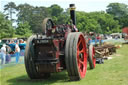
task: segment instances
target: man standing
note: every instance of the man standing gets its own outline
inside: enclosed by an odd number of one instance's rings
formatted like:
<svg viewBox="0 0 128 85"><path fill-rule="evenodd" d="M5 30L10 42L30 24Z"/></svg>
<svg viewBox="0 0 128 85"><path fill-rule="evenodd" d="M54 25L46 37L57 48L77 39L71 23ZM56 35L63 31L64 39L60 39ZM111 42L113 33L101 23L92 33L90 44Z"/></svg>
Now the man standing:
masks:
<svg viewBox="0 0 128 85"><path fill-rule="evenodd" d="M6 45L4 43L1 49L1 64L5 64L6 60Z"/></svg>
<svg viewBox="0 0 128 85"><path fill-rule="evenodd" d="M26 43L24 43L24 40L20 39L19 42L20 40L19 44L20 50L20 56L24 56L25 46L26 48Z"/></svg>
<svg viewBox="0 0 128 85"><path fill-rule="evenodd" d="M18 63L20 55L20 49L18 44L19 44L17 40L15 47L16 60L16 63Z"/></svg>

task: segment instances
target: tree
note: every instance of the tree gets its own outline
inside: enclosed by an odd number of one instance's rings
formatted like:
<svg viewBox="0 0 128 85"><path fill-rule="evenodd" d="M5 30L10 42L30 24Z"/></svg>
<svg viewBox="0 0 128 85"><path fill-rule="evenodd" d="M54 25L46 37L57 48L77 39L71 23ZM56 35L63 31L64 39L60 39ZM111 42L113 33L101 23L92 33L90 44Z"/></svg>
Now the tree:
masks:
<svg viewBox="0 0 128 85"><path fill-rule="evenodd" d="M42 29L42 23L44 19L44 18L49 17L50 17L49 9L45 7L41 6L42 7L35 7L28 4L20 4L17 9L18 11L18 15L17 13L18 19L18 23L27 21L28 22L29 22L30 27L31 25L30 29L35 33L40 33Z"/></svg>
<svg viewBox="0 0 128 85"><path fill-rule="evenodd" d="M107 8L106 12L116 17L120 17L123 16L128 15L128 5L121 3L110 3L107 7Z"/></svg>
<svg viewBox="0 0 128 85"><path fill-rule="evenodd" d="M32 29L34 33L41 33L42 31L42 23L44 19L44 18L51 17L51 16L49 12L48 8L42 6L40 7L35 7L32 11L32 15L30 16L31 18L28 22L30 23L31 29Z"/></svg>
<svg viewBox="0 0 128 85"><path fill-rule="evenodd" d="M4 12L8 13L6 14L8 19L9 17L12 22L14 19L12 17L13 14L15 14L16 8L16 6L14 2L10 2L4 6Z"/></svg>
<svg viewBox="0 0 128 85"><path fill-rule="evenodd" d="M109 14L106 13L102 11L100 12L93 12L89 14L90 18L92 18L96 20L98 20L96 21L100 24L102 31L102 33L105 33L109 34L115 32L120 32L120 26L118 20L114 20L114 17Z"/></svg>
<svg viewBox="0 0 128 85"><path fill-rule="evenodd" d="M77 27L80 31L84 31L88 32L92 31L98 33L105 33L109 34L113 32L120 32L120 26L118 24L120 23L116 20L114 20L114 17L109 14L106 13L102 11L100 12L93 12L89 13L81 12L77 12Z"/></svg>
<svg viewBox="0 0 128 85"><path fill-rule="evenodd" d="M56 25L57 24L66 24L69 20L70 19L69 16L68 10L64 11L63 8L62 9L59 5L55 4L53 5L52 5L48 8L49 10L49 12L52 18Z"/></svg>
<svg viewBox="0 0 128 85"><path fill-rule="evenodd" d="M128 27L128 15L127 15L120 17L119 22L119 23L121 26L121 28Z"/></svg>
<svg viewBox="0 0 128 85"><path fill-rule="evenodd" d="M128 17L128 9L127 5L119 3L112 3L108 5L107 13L103 12L105 11L97 12L91 12L89 13L77 11L76 14L77 28L81 31L85 31L89 32L92 31L98 33L105 33L109 34L113 32L119 32L121 31L120 27L128 26L128 22L126 18ZM16 34L21 35L21 36L28 33L31 34L30 30L34 33L42 33L42 23L44 19L44 18L49 17L53 19L54 23L59 24L65 24L69 22L70 22L70 16L69 9L65 10L58 5L56 4L52 5L49 7L45 7L41 6L39 7L37 6L35 7L31 5L24 3L26 4L21 4L17 6L14 6L14 2L12 6L11 4L11 8L16 9L16 11L18 19L17 18L18 28L16 30ZM8 4L6 7L7 8L9 8ZM27 32L24 31L28 30L27 31Z"/></svg>
<svg viewBox="0 0 128 85"><path fill-rule="evenodd" d="M106 7L109 8L105 11L108 11L106 12L114 16L114 19L119 21L119 25L122 26L119 28L127 27L128 25L128 18L127 20L128 14L128 5L121 3L111 3Z"/></svg>
<svg viewBox="0 0 128 85"><path fill-rule="evenodd" d="M92 31L98 33L100 32L100 27L97 21L93 18L89 18L89 14L84 12L79 12L75 13L77 14L77 28L81 31L86 32L84 31L88 32Z"/></svg>
<svg viewBox="0 0 128 85"><path fill-rule="evenodd" d="M30 30L30 26L28 22L23 22L25 23L19 23L17 28L16 29L16 34L21 36L28 37L31 35L32 35L32 30Z"/></svg>
<svg viewBox="0 0 128 85"><path fill-rule="evenodd" d="M67 10L61 13L56 17L54 16L52 17L54 21L55 18L56 21L55 22L58 24L66 24L70 22L70 18L69 9L67 9Z"/></svg>
<svg viewBox="0 0 128 85"><path fill-rule="evenodd" d="M22 22L29 21L30 17L31 19L32 12L33 11L31 11L34 7L30 5L25 3L26 4L21 4L17 6L17 13L18 11L17 17L18 17L17 21L18 23Z"/></svg>
<svg viewBox="0 0 128 85"><path fill-rule="evenodd" d="M4 38L8 38L13 37L14 34L14 30L11 24L11 21L10 21L6 19L5 18L5 14L4 16L1 12L0 15L0 39Z"/></svg>
<svg viewBox="0 0 128 85"><path fill-rule="evenodd" d="M56 17L60 15L63 11L63 7L62 9L59 5L55 4L53 6L52 4L49 8L51 15L52 16L56 16Z"/></svg>

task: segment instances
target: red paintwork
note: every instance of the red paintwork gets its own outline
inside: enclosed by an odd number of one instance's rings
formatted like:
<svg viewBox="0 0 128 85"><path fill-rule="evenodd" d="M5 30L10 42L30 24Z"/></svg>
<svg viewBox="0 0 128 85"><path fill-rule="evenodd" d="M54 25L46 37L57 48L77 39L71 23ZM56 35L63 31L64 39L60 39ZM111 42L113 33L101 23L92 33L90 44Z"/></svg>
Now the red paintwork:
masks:
<svg viewBox="0 0 128 85"><path fill-rule="evenodd" d="M99 36L95 38L98 40L100 40L102 38Z"/></svg>
<svg viewBox="0 0 128 85"><path fill-rule="evenodd" d="M96 58L94 57L95 55L95 50L93 46L92 57L92 59L94 67L95 69L96 63Z"/></svg>
<svg viewBox="0 0 128 85"><path fill-rule="evenodd" d="M56 51L55 55L56 53L56 58L59 58L60 51L59 50L59 45L60 41L58 39L54 39L53 42L54 46L55 46L57 51ZM56 63L56 72L60 72L62 70L59 69L60 65L60 61L57 65Z"/></svg>
<svg viewBox="0 0 128 85"><path fill-rule="evenodd" d="M127 34L124 38L124 40L128 40L128 27L126 27L122 29L122 33L126 33Z"/></svg>
<svg viewBox="0 0 128 85"><path fill-rule="evenodd" d="M126 27L122 29L122 33L126 33L128 36L128 27Z"/></svg>
<svg viewBox="0 0 128 85"><path fill-rule="evenodd" d="M81 78L84 78L86 74L87 66L87 52L86 45L84 39L82 35L80 35L79 40L77 46L77 63L78 61L77 65L78 63L78 67L80 74ZM81 59L80 54L82 54L83 55ZM81 45L82 45L82 46L81 47Z"/></svg>

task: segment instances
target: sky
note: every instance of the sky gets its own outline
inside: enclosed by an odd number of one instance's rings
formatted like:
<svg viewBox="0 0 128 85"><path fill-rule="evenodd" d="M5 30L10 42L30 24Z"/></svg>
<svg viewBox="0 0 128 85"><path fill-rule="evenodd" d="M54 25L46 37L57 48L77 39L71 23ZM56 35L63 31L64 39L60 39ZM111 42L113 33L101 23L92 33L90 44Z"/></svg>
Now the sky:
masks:
<svg viewBox="0 0 128 85"><path fill-rule="evenodd" d="M116 2L121 3L127 4L128 6L128 0L0 0L0 11L4 12L3 11L5 3L6 5L7 3L13 1L11 2L15 2L16 5L27 3L34 6L43 6L48 7L52 5L53 4L57 4L61 6L61 7L65 9L69 7L69 4L74 3L76 6L76 10L79 11L91 12L94 11L104 11L106 10L106 6L110 3Z"/></svg>

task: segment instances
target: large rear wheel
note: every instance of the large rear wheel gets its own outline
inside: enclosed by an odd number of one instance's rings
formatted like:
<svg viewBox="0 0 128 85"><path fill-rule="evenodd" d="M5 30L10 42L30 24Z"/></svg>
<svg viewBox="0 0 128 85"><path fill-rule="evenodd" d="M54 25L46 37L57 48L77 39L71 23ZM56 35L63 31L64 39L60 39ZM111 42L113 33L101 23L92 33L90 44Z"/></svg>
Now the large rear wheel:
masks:
<svg viewBox="0 0 128 85"><path fill-rule="evenodd" d="M38 70L39 69L38 65L35 64L33 58L35 57L34 46L32 42L35 37L36 39L36 35L33 35L30 37L29 38L27 41L25 52L25 65L26 71L28 75L31 79L37 79L46 78L50 77L50 74L48 73L44 74L40 74Z"/></svg>
<svg viewBox="0 0 128 85"><path fill-rule="evenodd" d="M79 32L73 32L75 33L70 33L67 38L66 43L65 54L66 68L68 72L68 74L70 78L70 80L79 80L85 77L86 72L87 68L87 50L85 40L83 34Z"/></svg>

